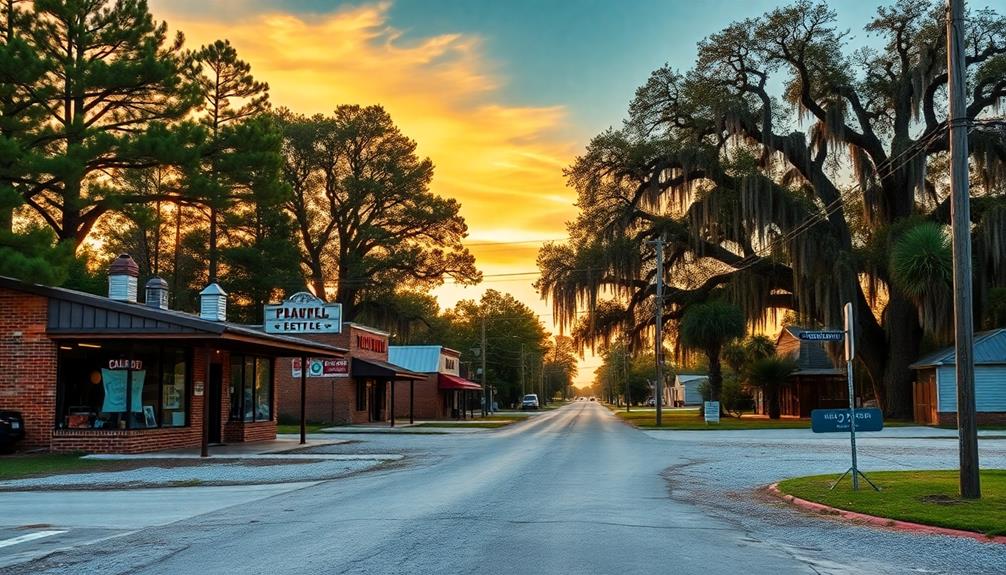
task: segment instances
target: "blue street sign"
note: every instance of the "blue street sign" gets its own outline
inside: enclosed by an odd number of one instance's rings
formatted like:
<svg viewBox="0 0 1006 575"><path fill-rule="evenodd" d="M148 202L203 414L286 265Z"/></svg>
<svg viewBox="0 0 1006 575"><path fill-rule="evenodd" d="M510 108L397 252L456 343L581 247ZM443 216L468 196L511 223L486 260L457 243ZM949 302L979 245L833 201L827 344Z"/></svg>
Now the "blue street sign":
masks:
<svg viewBox="0 0 1006 575"><path fill-rule="evenodd" d="M842 341L844 338L844 331L804 331L799 334L800 340L817 341Z"/></svg>
<svg viewBox="0 0 1006 575"><path fill-rule="evenodd" d="M849 432L851 427L849 409L818 409L811 412L812 431L816 433L841 432ZM883 419L882 410L875 408L857 408L855 411L857 432L866 432L881 431L883 427Z"/></svg>

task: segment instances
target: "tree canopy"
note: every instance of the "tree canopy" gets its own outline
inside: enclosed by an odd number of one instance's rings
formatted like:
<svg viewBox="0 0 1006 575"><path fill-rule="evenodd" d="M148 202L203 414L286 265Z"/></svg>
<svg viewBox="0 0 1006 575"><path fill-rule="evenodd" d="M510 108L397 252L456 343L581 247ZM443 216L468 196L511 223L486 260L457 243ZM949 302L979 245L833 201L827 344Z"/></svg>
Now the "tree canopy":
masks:
<svg viewBox="0 0 1006 575"><path fill-rule="evenodd" d="M545 246L539 254L540 292L552 298L559 319L573 326L581 309L604 310L582 321L581 339L588 343L603 342L624 331L637 340L653 329L654 239L665 239L665 316L672 339L686 309L714 297L726 297L740 305L752 327L768 327L772 314L791 310L821 326L840 326L843 303L854 303L859 355L880 402L890 415L911 415L910 363L919 355L924 335L933 326L919 320L919 304L892 279L890 249L915 218L941 223L948 221L945 22L942 1L904 0L879 8L864 30L880 41L853 49L828 3L803 0L730 25L701 42L694 68L684 72L662 66L637 91L624 126L597 135L566 173L579 198L580 214L570 226L571 240ZM999 239L1006 226L1006 192L1001 183L1006 163L1006 131L990 117L1006 99L1006 19L992 10L971 10L966 20L970 139L973 174L974 266L979 307L987 305L989 289L1006 285L1006 244ZM606 293L615 298L610 302L597 301Z"/></svg>

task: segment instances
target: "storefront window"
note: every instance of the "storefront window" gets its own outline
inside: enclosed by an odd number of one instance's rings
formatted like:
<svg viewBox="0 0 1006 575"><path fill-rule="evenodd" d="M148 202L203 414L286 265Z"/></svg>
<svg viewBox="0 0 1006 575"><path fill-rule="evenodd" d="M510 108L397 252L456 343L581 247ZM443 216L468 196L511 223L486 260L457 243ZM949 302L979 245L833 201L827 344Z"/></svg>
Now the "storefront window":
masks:
<svg viewBox="0 0 1006 575"><path fill-rule="evenodd" d="M187 409L189 363L186 352L180 348L163 346L105 342L100 344L90 343L61 344L59 348L57 408L56 427L82 429L140 429L184 426L188 424Z"/></svg>
<svg viewBox="0 0 1006 575"><path fill-rule="evenodd" d="M272 409L272 360L267 358L231 355L231 420L251 422L256 421L271 421Z"/></svg>

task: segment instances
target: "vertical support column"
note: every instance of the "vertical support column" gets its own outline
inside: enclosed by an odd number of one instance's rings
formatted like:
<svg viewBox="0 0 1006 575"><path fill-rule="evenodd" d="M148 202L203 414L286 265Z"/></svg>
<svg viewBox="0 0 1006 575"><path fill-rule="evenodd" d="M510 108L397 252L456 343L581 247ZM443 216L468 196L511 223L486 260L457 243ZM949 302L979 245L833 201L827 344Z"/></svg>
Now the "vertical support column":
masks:
<svg viewBox="0 0 1006 575"><path fill-rule="evenodd" d="M306 355L301 355L300 398L300 445L306 444L306 376L308 368Z"/></svg>
<svg viewBox="0 0 1006 575"><path fill-rule="evenodd" d="M390 412L390 426L393 427L395 426L395 401L395 391L397 380L391 379L389 383L390 387L390 404L389 408Z"/></svg>
<svg viewBox="0 0 1006 575"><path fill-rule="evenodd" d="M201 445L201 451L200 456L204 458L209 456L208 448L210 417L210 408L208 399L209 395L209 377L211 358L211 351L208 345L205 352L203 371L203 392L202 396L203 408L203 415Z"/></svg>
<svg viewBox="0 0 1006 575"><path fill-rule="evenodd" d="M414 380L410 380L410 386L409 409L409 421L410 425L415 423L414 422Z"/></svg>

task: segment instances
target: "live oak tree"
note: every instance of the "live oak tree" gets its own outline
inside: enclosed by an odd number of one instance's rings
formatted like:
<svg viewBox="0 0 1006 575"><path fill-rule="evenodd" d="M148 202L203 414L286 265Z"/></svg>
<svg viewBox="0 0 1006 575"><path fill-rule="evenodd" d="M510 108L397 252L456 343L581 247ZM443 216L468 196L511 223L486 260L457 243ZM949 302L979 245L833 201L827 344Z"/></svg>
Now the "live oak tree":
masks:
<svg viewBox="0 0 1006 575"><path fill-rule="evenodd" d="M942 1L905 0L880 8L865 29L880 42L852 50L847 34L835 29L835 14L827 5L804 0L734 24L701 42L695 68L683 73L663 66L637 92L624 127L597 135L568 172L570 183L578 191L580 212L567 243L546 246L539 255L541 294L552 296L559 318L572 325L578 309L598 307L599 295L613 294L615 312L591 319L587 340L600 342L619 333L627 320L636 339L653 327L654 239L665 238L665 316L671 337L687 308L725 290L754 325L768 326L771 311L791 310L823 327L841 326L842 305L854 303L859 358L882 406L891 416L911 416L911 362L918 357L924 334L939 331L912 296L892 278L890 247L915 224L913 217L940 223L948 222L948 187L943 168L947 151L945 19ZM972 207L975 283L980 309L994 288L1006 285L1006 243L1001 240L1006 218L1002 181L1006 156L1004 130L991 118L1006 96L1006 19L990 10L970 11L965 23L970 153L975 165Z"/></svg>
<svg viewBox="0 0 1006 575"><path fill-rule="evenodd" d="M381 106L342 105L329 117L305 118L288 114L280 114L286 132L285 176L294 196L287 204L298 226L305 265L309 268L312 287L317 294L342 302L344 318L351 321L361 308L368 306L369 294L391 285L425 290L451 278L458 283L476 283L480 278L473 257L461 243L468 232L457 201L438 196L429 189L433 175L433 162L416 154L416 143L404 135ZM335 290L329 290L329 283L335 283Z"/></svg>

